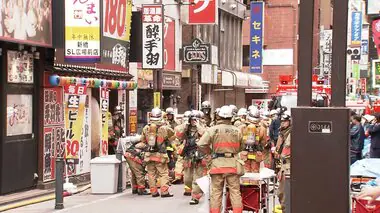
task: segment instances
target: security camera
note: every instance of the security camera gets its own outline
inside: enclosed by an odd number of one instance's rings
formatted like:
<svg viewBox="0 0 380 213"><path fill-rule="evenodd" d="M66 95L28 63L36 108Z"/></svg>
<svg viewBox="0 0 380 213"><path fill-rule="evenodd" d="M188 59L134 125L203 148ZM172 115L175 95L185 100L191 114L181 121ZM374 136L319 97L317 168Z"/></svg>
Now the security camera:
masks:
<svg viewBox="0 0 380 213"><path fill-rule="evenodd" d="M236 9L237 5L236 4L232 4L231 7L232 10Z"/></svg>

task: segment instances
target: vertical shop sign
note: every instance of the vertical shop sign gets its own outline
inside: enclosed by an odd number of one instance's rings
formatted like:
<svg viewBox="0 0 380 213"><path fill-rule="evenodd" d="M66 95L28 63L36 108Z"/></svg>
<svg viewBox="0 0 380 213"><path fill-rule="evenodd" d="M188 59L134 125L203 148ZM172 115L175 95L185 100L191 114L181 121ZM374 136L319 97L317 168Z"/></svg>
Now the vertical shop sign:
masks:
<svg viewBox="0 0 380 213"><path fill-rule="evenodd" d="M91 149L90 126L90 119L91 111L90 106L91 90L87 90L87 94L85 104L83 127L79 152L79 162L76 166L75 171L76 171L76 175L82 174L90 172Z"/></svg>
<svg viewBox="0 0 380 213"><path fill-rule="evenodd" d="M136 134L137 132L137 109L134 109L129 111L129 123L130 133L132 134Z"/></svg>
<svg viewBox="0 0 380 213"><path fill-rule="evenodd" d="M378 55L380 58L380 19L379 19L372 21L372 26L373 40L375 45L376 45Z"/></svg>
<svg viewBox="0 0 380 213"><path fill-rule="evenodd" d="M154 108L160 108L161 95L160 92L154 92Z"/></svg>
<svg viewBox="0 0 380 213"><path fill-rule="evenodd" d="M171 18L167 17L165 17L164 34L164 70L171 71L175 71L176 67L174 66L176 65L175 60L175 20Z"/></svg>
<svg viewBox="0 0 380 213"><path fill-rule="evenodd" d="M55 160L57 157L64 158L65 142L64 115L63 104L63 90L59 87L55 88L44 88L44 94L43 111L44 117L43 140L44 145L43 152L43 181L47 181L55 179Z"/></svg>
<svg viewBox="0 0 380 213"><path fill-rule="evenodd" d="M66 0L65 3L65 60L73 62L95 62L100 60L100 0Z"/></svg>
<svg viewBox="0 0 380 213"><path fill-rule="evenodd" d="M100 96L101 124L101 132L100 151L100 156L104 156L108 155L108 123L110 118L109 117L109 112L108 114L109 108L109 90L106 88L100 88Z"/></svg>
<svg viewBox="0 0 380 213"><path fill-rule="evenodd" d="M250 13L251 14L250 19L251 19L250 26L250 72L253 73L262 73L263 71L262 57L263 47L263 24L264 6L264 2L251 2Z"/></svg>
<svg viewBox="0 0 380 213"><path fill-rule="evenodd" d="M137 132L137 91L137 87L136 89L129 91L129 133L132 134L136 134ZM137 81L138 77L138 72L137 68L133 68L135 69L130 69L130 74L134 76L132 79L132 81Z"/></svg>
<svg viewBox="0 0 380 213"><path fill-rule="evenodd" d="M84 116L86 97L86 92L87 88L84 86L69 85L64 87L65 97L65 120L66 142L66 146L65 155L67 162L77 164L79 161L79 156L80 146L82 135Z"/></svg>
<svg viewBox="0 0 380 213"><path fill-rule="evenodd" d="M164 48L163 47L163 5L142 5L142 32L143 30L142 37L143 35L142 42L142 69L162 69L163 67Z"/></svg>
<svg viewBox="0 0 380 213"><path fill-rule="evenodd" d="M353 12L352 13L351 38L351 45L356 46L360 46L361 42L362 35L361 37L362 29L362 13L360 12L355 11Z"/></svg>
<svg viewBox="0 0 380 213"><path fill-rule="evenodd" d="M218 4L217 0L204 0L202 1L197 0L193 1L189 1L194 3L189 5L189 19L188 24L192 25L199 24L217 24L218 20Z"/></svg>
<svg viewBox="0 0 380 213"><path fill-rule="evenodd" d="M373 83L373 87L376 88L380 88L380 60L372 60L372 69Z"/></svg>
<svg viewBox="0 0 380 213"><path fill-rule="evenodd" d="M367 88L367 83L366 78L360 78L360 82L361 94L366 94Z"/></svg>
<svg viewBox="0 0 380 213"><path fill-rule="evenodd" d="M128 64L129 60L130 38L131 23L132 11L132 0L102 0L103 6L103 10L102 14L103 20L102 40L101 44L102 50L102 56L101 54L102 63L108 65L112 68L122 71L127 71Z"/></svg>
<svg viewBox="0 0 380 213"><path fill-rule="evenodd" d="M323 30L321 34L322 39L321 40L321 50L322 48L321 54L323 62L322 65L323 73L320 73L324 76L328 76L331 74L332 56L332 30Z"/></svg>

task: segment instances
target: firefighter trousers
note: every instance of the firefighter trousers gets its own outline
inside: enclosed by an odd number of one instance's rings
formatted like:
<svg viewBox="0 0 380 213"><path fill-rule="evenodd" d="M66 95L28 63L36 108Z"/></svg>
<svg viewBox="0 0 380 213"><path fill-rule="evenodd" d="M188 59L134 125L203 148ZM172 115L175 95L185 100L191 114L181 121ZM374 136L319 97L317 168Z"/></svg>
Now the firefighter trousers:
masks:
<svg viewBox="0 0 380 213"><path fill-rule="evenodd" d="M170 193L169 192L169 176L168 172L169 172L167 163L156 162L154 161L150 161L146 163L148 175L148 181L150 189L150 191L152 195L158 193L157 185L156 179L159 180L161 193L162 195Z"/></svg>
<svg viewBox="0 0 380 213"><path fill-rule="evenodd" d="M191 160L185 160L184 177L185 192L191 192L192 194L192 198L198 200L202 197L203 193L196 181L197 179L207 175L207 167L202 165L201 163L192 163Z"/></svg>
<svg viewBox="0 0 380 213"><path fill-rule="evenodd" d="M178 156L175 166L175 171L174 169L175 175L175 180L181 180L183 176L184 171L184 167L183 166L184 160L182 156L178 155Z"/></svg>
<svg viewBox="0 0 380 213"><path fill-rule="evenodd" d="M240 178L238 175L234 174L211 174L211 182L210 205L210 213L220 213L222 202L224 183L226 180L226 187L228 187L230 195L230 199L233 210L233 213L242 213L243 209L242 199L240 189Z"/></svg>
<svg viewBox="0 0 380 213"><path fill-rule="evenodd" d="M285 176L282 172L279 182L278 194L277 194L281 205L282 213L290 212L289 208L290 202L290 195L289 197L290 189L290 178L289 176Z"/></svg>
<svg viewBox="0 0 380 213"><path fill-rule="evenodd" d="M131 180L132 188L136 190L144 190L145 188L145 174L144 167L140 164L132 160L133 159L126 158L126 160L128 164L132 174L131 176Z"/></svg>

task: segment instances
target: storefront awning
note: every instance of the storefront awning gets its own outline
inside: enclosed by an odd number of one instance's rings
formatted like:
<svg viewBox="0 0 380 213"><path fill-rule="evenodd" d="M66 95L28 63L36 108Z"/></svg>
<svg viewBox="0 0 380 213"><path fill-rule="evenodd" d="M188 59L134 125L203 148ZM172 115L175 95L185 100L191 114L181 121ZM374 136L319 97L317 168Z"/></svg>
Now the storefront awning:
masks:
<svg viewBox="0 0 380 213"><path fill-rule="evenodd" d="M269 82L265 81L264 82L260 76L259 76L248 73L243 72L231 71L222 71L222 86L226 86L233 87L242 88L246 89L246 93L267 93L268 91L269 86Z"/></svg>

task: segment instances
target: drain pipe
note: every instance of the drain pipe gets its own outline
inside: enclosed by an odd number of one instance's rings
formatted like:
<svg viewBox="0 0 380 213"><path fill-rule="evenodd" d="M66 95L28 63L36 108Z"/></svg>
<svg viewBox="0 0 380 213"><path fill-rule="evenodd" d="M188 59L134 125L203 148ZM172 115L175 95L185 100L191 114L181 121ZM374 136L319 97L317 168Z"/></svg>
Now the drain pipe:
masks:
<svg viewBox="0 0 380 213"><path fill-rule="evenodd" d="M298 50L297 45L298 38L297 23L298 11L297 13L298 6L291 3L284 4L280 3L281 4L275 4L269 3L267 4L266 4L268 8L291 8L293 11L293 33L294 37L293 44L293 75L294 77L297 73L297 57L295 57L296 53L295 51Z"/></svg>

